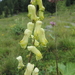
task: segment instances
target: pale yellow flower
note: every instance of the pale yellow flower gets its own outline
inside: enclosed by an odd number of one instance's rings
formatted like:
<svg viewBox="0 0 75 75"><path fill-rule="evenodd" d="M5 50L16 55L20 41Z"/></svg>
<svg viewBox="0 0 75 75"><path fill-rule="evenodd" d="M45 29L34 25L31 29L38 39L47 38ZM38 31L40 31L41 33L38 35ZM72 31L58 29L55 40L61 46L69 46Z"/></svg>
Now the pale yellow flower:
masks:
<svg viewBox="0 0 75 75"><path fill-rule="evenodd" d="M42 20L44 19L44 12L43 11L39 11L39 19Z"/></svg>
<svg viewBox="0 0 75 75"><path fill-rule="evenodd" d="M31 30L32 31L33 31L34 25L34 23L30 22L27 24L27 29Z"/></svg>
<svg viewBox="0 0 75 75"><path fill-rule="evenodd" d="M46 45L48 42L45 36L45 32L43 28L40 28L38 36L41 43L41 45L46 46Z"/></svg>
<svg viewBox="0 0 75 75"><path fill-rule="evenodd" d="M29 37L31 34L32 33L31 30L27 29L24 31L24 35L27 35Z"/></svg>
<svg viewBox="0 0 75 75"><path fill-rule="evenodd" d="M25 49L28 43L28 40L31 34L31 31L27 29L24 31L24 36L22 40L21 40L19 44L21 45L21 47Z"/></svg>
<svg viewBox="0 0 75 75"><path fill-rule="evenodd" d="M40 51L34 46L29 46L27 47L29 51L33 52L36 56L36 60L40 60L42 57L42 55Z"/></svg>
<svg viewBox="0 0 75 75"><path fill-rule="evenodd" d="M39 69L36 67L33 71L32 75L38 75Z"/></svg>
<svg viewBox="0 0 75 75"><path fill-rule="evenodd" d="M34 68L34 64L28 63L27 66L26 70L24 74L25 75L31 75L32 72Z"/></svg>
<svg viewBox="0 0 75 75"><path fill-rule="evenodd" d="M28 17L33 21L39 20L38 19L38 18L36 14L36 9L34 5L30 4L29 6L28 4Z"/></svg>
<svg viewBox="0 0 75 75"><path fill-rule="evenodd" d="M39 6L39 10L44 11L45 9L45 7L43 5L42 0L37 0L37 5Z"/></svg>
<svg viewBox="0 0 75 75"><path fill-rule="evenodd" d="M35 39L38 39L39 28L40 30L42 23L42 21L36 21L36 25L34 31L34 35Z"/></svg>
<svg viewBox="0 0 75 75"><path fill-rule="evenodd" d="M18 65L18 69L22 69L24 66L22 58L22 56L18 56L16 59L18 60L19 64Z"/></svg>

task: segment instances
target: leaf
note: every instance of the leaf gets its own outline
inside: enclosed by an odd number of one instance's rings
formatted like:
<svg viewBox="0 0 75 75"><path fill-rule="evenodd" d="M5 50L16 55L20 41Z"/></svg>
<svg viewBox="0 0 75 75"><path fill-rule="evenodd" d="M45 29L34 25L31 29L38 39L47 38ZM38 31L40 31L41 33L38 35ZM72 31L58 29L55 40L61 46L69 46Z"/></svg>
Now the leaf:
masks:
<svg viewBox="0 0 75 75"><path fill-rule="evenodd" d="M61 63L59 63L58 66L59 70L62 74L63 75L75 75L75 63L68 63L65 65Z"/></svg>

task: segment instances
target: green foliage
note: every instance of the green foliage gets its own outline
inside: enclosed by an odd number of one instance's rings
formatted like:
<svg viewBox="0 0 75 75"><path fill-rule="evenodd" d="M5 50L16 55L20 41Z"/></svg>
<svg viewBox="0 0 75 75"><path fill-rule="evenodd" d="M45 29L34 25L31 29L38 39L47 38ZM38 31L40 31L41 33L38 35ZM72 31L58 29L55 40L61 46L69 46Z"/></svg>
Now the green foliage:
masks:
<svg viewBox="0 0 75 75"><path fill-rule="evenodd" d="M75 3L75 0L66 0L66 6L69 6Z"/></svg>
<svg viewBox="0 0 75 75"><path fill-rule="evenodd" d="M14 21L16 22L14 26L13 24L13 27L10 29L12 29L12 33L16 34L14 35L19 35L23 33L24 32L24 28L22 24L23 24L22 21L23 20L17 19Z"/></svg>
<svg viewBox="0 0 75 75"><path fill-rule="evenodd" d="M75 42L74 44L75 41L71 38L70 37L68 38L69 37L65 38L67 37L60 39L59 44L59 46L58 46L60 50L71 50L75 48Z"/></svg>
<svg viewBox="0 0 75 75"><path fill-rule="evenodd" d="M44 0L43 3L46 9L46 11L50 12L51 13L57 12L56 11L56 3L51 3L47 0Z"/></svg>
<svg viewBox="0 0 75 75"><path fill-rule="evenodd" d="M17 75L18 74L17 65L15 58L12 56L9 57L9 55L5 60L1 60L4 61L0 67L1 67L0 70L1 75Z"/></svg>
<svg viewBox="0 0 75 75"><path fill-rule="evenodd" d="M9 13L9 10L7 6L5 6L4 9L5 17L8 17Z"/></svg>
<svg viewBox="0 0 75 75"><path fill-rule="evenodd" d="M12 32L16 35L21 35L19 34L23 33L24 29L21 25L19 26L20 25L16 25L16 26L12 28Z"/></svg>
<svg viewBox="0 0 75 75"><path fill-rule="evenodd" d="M66 65L65 65L61 63L58 64L59 70L60 71L62 75L75 75L75 63L66 63Z"/></svg>

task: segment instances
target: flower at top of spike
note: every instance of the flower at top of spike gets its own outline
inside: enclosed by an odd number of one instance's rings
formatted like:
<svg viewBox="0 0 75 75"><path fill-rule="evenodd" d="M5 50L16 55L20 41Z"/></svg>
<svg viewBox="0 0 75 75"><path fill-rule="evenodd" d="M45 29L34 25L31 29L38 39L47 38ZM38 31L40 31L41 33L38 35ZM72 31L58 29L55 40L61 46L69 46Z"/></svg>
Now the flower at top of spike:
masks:
<svg viewBox="0 0 75 75"><path fill-rule="evenodd" d="M36 14L36 9L34 5L30 4L29 6L28 4L28 17L33 21L35 21L39 19Z"/></svg>
<svg viewBox="0 0 75 75"><path fill-rule="evenodd" d="M36 67L33 72L32 75L38 75L39 69Z"/></svg>
<svg viewBox="0 0 75 75"><path fill-rule="evenodd" d="M27 66L26 70L24 74L25 75L31 75L32 72L34 68L34 64L28 63Z"/></svg>
<svg viewBox="0 0 75 75"><path fill-rule="evenodd" d="M43 5L42 0L37 0L37 5L39 6L39 10L44 11L45 9L45 7Z"/></svg>
<svg viewBox="0 0 75 75"><path fill-rule="evenodd" d="M36 56L36 60L40 60L42 57L42 55L40 51L34 46L29 46L27 47L29 51L33 52Z"/></svg>
<svg viewBox="0 0 75 75"><path fill-rule="evenodd" d="M18 69L22 69L24 66L22 58L22 56L18 56L16 59L18 60L19 64L18 65Z"/></svg>

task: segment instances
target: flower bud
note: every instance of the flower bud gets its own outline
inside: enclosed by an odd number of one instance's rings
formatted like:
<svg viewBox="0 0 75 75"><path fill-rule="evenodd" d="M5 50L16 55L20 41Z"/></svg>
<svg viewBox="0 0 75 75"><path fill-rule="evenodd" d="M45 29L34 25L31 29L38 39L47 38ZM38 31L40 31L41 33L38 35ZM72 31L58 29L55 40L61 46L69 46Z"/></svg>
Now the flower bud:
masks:
<svg viewBox="0 0 75 75"><path fill-rule="evenodd" d="M25 75L31 75L32 72L34 68L34 64L28 63L27 66L26 70L24 74Z"/></svg>
<svg viewBox="0 0 75 75"><path fill-rule="evenodd" d="M39 19L42 20L44 19L44 12L43 11L39 11Z"/></svg>
<svg viewBox="0 0 75 75"><path fill-rule="evenodd" d="M30 4L29 6L28 4L28 17L33 21L39 20L38 19L38 17L36 15L36 9L34 5Z"/></svg>
<svg viewBox="0 0 75 75"><path fill-rule="evenodd" d="M44 11L45 9L43 5L42 0L37 0L37 5L39 6L39 10Z"/></svg>
<svg viewBox="0 0 75 75"><path fill-rule="evenodd" d="M39 69L36 67L33 72L32 75L38 75Z"/></svg>
<svg viewBox="0 0 75 75"><path fill-rule="evenodd" d="M36 60L40 60L42 57L42 55L40 51L34 46L29 46L27 47L29 51L33 52L36 56Z"/></svg>
<svg viewBox="0 0 75 75"><path fill-rule="evenodd" d="M23 61L21 56L19 56L15 59L17 59L19 63L18 65L18 69L22 69L24 66Z"/></svg>

